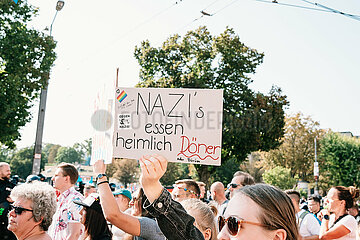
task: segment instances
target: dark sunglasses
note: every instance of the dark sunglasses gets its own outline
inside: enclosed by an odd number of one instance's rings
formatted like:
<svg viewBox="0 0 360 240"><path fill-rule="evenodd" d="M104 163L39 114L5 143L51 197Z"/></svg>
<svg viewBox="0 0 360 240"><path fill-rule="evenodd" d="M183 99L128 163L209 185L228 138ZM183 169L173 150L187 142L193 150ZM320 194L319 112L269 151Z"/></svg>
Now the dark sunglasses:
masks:
<svg viewBox="0 0 360 240"><path fill-rule="evenodd" d="M226 224L229 232L232 236L236 236L240 230L243 223L245 223L263 227L267 227L267 225L265 225L258 223L247 221L244 220L236 217L235 216L231 216L225 219L224 217L220 216L219 215L218 221L219 229L219 233Z"/></svg>
<svg viewBox="0 0 360 240"><path fill-rule="evenodd" d="M240 186L240 184L230 183L227 185L228 190L231 186L231 188L238 188L236 187Z"/></svg>
<svg viewBox="0 0 360 240"><path fill-rule="evenodd" d="M16 206L10 205L9 211L13 210L13 208L16 215L21 215L23 211L28 211L33 212L33 210L20 207Z"/></svg>

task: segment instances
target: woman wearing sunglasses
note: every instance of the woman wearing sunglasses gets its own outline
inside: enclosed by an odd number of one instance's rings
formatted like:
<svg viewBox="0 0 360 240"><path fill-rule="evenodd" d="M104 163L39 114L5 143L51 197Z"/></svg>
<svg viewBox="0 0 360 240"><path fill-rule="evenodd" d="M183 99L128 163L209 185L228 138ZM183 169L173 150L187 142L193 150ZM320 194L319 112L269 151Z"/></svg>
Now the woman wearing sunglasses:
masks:
<svg viewBox="0 0 360 240"><path fill-rule="evenodd" d="M318 216L322 221L320 229L320 239L328 239L351 240L356 240L357 223L354 217L347 214L348 209L352 207L355 199L359 197L359 190L354 187L337 186L330 189L325 200L327 208L322 210L321 211Z"/></svg>
<svg viewBox="0 0 360 240"><path fill-rule="evenodd" d="M243 187L236 192L231 199L225 212L224 217L220 216L218 221L220 234L219 232L218 238L219 240L228 239L257 239L280 240L299 240L299 235L296 220L294 208L290 199L287 195L280 190L272 186L264 184L257 184Z"/></svg>
<svg viewBox="0 0 360 240"><path fill-rule="evenodd" d="M15 187L11 193L11 197L14 201L12 205L11 210L9 213L9 220L8 229L16 235L17 239L26 240L36 239L37 240L51 240L50 236L46 233L52 221L52 218L56 209L56 196L55 191L49 184L41 182L36 182L32 183L26 183ZM0 232L0 238L2 237Z"/></svg>

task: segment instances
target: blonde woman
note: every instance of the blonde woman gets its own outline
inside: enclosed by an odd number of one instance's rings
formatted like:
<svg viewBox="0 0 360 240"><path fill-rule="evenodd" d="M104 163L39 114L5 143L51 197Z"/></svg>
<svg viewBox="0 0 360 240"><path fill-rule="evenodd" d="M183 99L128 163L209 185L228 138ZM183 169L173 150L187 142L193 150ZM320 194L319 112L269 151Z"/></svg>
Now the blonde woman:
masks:
<svg viewBox="0 0 360 240"><path fill-rule="evenodd" d="M182 206L184 207L188 214L194 217L195 219L194 225L201 231L203 235L205 240L217 240L217 231L215 223L215 216L213 211L212 208L200 200L198 199L188 199L181 202Z"/></svg>

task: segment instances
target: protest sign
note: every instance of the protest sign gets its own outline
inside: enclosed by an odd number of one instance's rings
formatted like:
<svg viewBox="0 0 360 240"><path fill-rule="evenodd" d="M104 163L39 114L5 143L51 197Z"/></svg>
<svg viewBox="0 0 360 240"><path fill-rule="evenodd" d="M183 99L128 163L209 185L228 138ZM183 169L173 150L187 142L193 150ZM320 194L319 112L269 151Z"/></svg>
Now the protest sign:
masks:
<svg viewBox="0 0 360 240"><path fill-rule="evenodd" d="M171 162L190 163L212 165L221 165L222 122L223 90L207 89L186 89L164 88L116 88L115 95L115 114L113 144L113 156L116 158L123 158L138 159L143 155L149 155L155 153L163 155Z"/></svg>
<svg viewBox="0 0 360 240"><path fill-rule="evenodd" d="M91 123L94 129L94 132L92 138L92 144L91 165L95 163L96 160L102 159L106 164L110 164L112 161L112 135L113 131L112 116L114 102L111 96L110 98L109 92L112 95L104 85L104 88L99 91L96 98L94 102L94 111L91 119Z"/></svg>

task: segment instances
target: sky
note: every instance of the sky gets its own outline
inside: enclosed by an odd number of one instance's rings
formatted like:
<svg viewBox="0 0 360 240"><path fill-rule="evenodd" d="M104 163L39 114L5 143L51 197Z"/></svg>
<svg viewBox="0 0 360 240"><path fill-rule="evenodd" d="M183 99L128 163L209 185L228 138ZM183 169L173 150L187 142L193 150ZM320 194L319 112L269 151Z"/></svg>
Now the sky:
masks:
<svg viewBox="0 0 360 240"><path fill-rule="evenodd" d="M95 98L99 90L113 85L116 77L116 68L119 68L119 86L132 87L139 81L139 67L133 55L135 46L148 39L152 46L159 47L169 36L177 33L182 36L188 31L205 25L214 36L223 32L227 26L233 28L244 44L265 54L264 61L252 76L253 82L250 86L254 91L267 93L273 85L279 86L288 98L290 105L286 111L289 115L300 112L320 122L321 128L329 128L335 131L349 131L356 135L360 135L360 111L358 107L360 100L360 46L360 21L338 14L281 5L287 4L320 9L301 0L277 0L279 4L265 2L257 0L154 0L109 0L105 1L85 0L65 0L64 8L58 13L53 25L52 35L57 42L56 52L57 56L50 77L43 137L43 142L70 146L91 137L93 133L91 118ZM29 3L39 8L39 15L30 23L33 28L46 32L45 28L50 26L56 12L55 8L57 0L28 0ZM314 0L313 1L346 13L360 15L360 0ZM36 101L32 110L33 120L21 129L22 139L16 143L19 148L33 145L35 140L38 106ZM213 15L201 17L201 10Z"/></svg>

